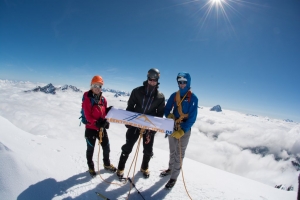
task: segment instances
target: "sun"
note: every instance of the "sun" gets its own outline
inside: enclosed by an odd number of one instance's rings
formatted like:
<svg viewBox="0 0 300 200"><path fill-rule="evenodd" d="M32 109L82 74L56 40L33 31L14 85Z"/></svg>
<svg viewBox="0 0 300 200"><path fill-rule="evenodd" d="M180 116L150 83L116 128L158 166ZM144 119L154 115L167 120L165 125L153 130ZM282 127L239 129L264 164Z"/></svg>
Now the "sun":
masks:
<svg viewBox="0 0 300 200"><path fill-rule="evenodd" d="M243 2L245 0L206 0L206 3L198 9L200 10L204 10L204 15L202 18L202 23L201 27L203 27L206 21L210 18L212 19L213 18L219 20L221 20L231 27L234 32L234 29L230 21L230 18L227 12L229 11L238 12L232 5L232 4L239 3ZM215 14L214 16L212 15Z"/></svg>
<svg viewBox="0 0 300 200"><path fill-rule="evenodd" d="M224 0L211 0L209 1L213 4L219 5L223 3L221 2Z"/></svg>

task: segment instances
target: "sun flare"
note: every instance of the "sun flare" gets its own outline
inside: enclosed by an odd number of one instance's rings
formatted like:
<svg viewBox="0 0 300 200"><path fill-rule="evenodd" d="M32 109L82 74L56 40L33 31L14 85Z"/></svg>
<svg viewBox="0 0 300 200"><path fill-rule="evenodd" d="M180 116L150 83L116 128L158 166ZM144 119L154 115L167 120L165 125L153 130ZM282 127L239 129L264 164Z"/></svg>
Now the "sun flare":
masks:
<svg viewBox="0 0 300 200"><path fill-rule="evenodd" d="M250 0L185 0L184 2L176 5L194 4L192 11L192 16L199 16L199 20L198 25L200 25L200 29L201 31L207 28L211 29L215 25L223 28L235 34L235 29L234 24L232 24L231 20L235 21L236 17L240 18L244 15L239 9L241 8L246 9L244 8L258 7L263 6L258 3L255 3Z"/></svg>
<svg viewBox="0 0 300 200"><path fill-rule="evenodd" d="M217 5L222 3L223 0L211 0L209 1L213 4L217 4Z"/></svg>
<svg viewBox="0 0 300 200"><path fill-rule="evenodd" d="M204 26L206 20L214 18L218 20L225 20L224 22L228 24L234 32L234 29L230 21L230 17L229 17L227 12L230 11L237 12L237 10L231 5L238 2L242 2L244 0L207 0L205 4L206 5L201 6L200 10L204 10L204 16L202 26Z"/></svg>
<svg viewBox="0 0 300 200"><path fill-rule="evenodd" d="M204 4L205 5L201 5L199 11L202 10L204 10L204 21L208 19L210 16L215 14L215 18L220 19L224 19L231 27L230 16L229 14L231 13L239 15L243 14L238 11L238 7L242 5L244 6L247 5L257 6L259 5L251 2L252 1L246 0L206 0Z"/></svg>

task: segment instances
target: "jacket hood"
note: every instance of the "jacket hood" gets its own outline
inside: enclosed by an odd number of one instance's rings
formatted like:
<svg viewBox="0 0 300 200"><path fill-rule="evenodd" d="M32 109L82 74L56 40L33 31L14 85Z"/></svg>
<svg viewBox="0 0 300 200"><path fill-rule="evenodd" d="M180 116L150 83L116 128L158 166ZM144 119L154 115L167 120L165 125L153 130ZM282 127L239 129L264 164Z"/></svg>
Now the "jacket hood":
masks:
<svg viewBox="0 0 300 200"><path fill-rule="evenodd" d="M186 79L187 83L185 88L181 89L179 86L178 84L178 86L180 91L180 95L183 96L187 93L190 88L191 82L191 77L189 73L185 72L182 72L178 73L178 74L176 78L176 82L177 81L181 79Z"/></svg>

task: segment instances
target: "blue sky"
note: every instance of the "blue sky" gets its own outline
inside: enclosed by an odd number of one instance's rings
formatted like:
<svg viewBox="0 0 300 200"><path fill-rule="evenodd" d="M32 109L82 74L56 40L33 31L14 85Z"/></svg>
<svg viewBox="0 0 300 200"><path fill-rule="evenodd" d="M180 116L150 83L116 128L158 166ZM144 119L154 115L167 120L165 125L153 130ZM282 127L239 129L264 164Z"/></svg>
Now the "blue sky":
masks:
<svg viewBox="0 0 300 200"><path fill-rule="evenodd" d="M300 123L299 69L300 65L300 0L253 0L249 1L223 0L220 4L215 2L209 12L210 1L160 0L71 1L51 0L6 1L0 0L0 79L19 80L48 83L56 85L69 84L88 89L92 76L96 74L103 76L105 83L105 87L128 91L142 84L146 77L146 72L153 67L161 70L160 89L168 99L170 94L178 89L175 79L178 72L183 71L190 72L192 79L192 90L198 97L200 106L213 106L219 104L222 108L282 119L291 119Z"/></svg>

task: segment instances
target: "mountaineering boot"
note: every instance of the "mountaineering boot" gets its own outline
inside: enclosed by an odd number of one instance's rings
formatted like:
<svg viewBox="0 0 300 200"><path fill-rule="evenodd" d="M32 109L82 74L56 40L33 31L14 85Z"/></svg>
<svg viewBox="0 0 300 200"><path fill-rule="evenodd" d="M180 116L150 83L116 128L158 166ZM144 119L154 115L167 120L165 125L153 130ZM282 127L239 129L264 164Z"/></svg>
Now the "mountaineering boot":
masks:
<svg viewBox="0 0 300 200"><path fill-rule="evenodd" d="M94 169L95 168L89 168L89 170L88 171L92 178L93 176L93 179L96 175L96 173Z"/></svg>
<svg viewBox="0 0 300 200"><path fill-rule="evenodd" d="M116 175L117 173L117 176L120 178L118 179L122 179L124 175L124 170L119 170L118 168Z"/></svg>
<svg viewBox="0 0 300 200"><path fill-rule="evenodd" d="M160 177L163 177L171 174L171 169L166 169L168 170L163 170L165 171L161 172Z"/></svg>
<svg viewBox="0 0 300 200"><path fill-rule="evenodd" d="M105 164L104 167L105 169L111 171L112 172L116 172L117 169L111 164L107 166Z"/></svg>
<svg viewBox="0 0 300 200"><path fill-rule="evenodd" d="M145 170L141 168L141 170L140 170L143 174L144 178L149 178L150 174L150 171L147 169Z"/></svg>
<svg viewBox="0 0 300 200"><path fill-rule="evenodd" d="M176 179L170 179L166 185L165 186L166 189L172 189L174 186L176 182Z"/></svg>

